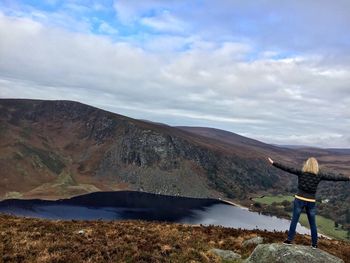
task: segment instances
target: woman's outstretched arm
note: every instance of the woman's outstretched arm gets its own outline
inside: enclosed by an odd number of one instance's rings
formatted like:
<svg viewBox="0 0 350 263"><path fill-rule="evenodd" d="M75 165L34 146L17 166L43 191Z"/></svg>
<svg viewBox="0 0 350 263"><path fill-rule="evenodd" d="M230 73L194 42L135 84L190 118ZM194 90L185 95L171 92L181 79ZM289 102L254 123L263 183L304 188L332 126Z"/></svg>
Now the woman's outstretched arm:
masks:
<svg viewBox="0 0 350 263"><path fill-rule="evenodd" d="M340 173L326 173L320 172L319 175L322 179L322 180L335 181L350 181L350 177L349 175L345 175Z"/></svg>
<svg viewBox="0 0 350 263"><path fill-rule="evenodd" d="M274 166L280 169L289 173L291 173L297 175L298 175L302 174L302 171L298 169L292 167L286 166L282 164L274 162L269 156L268 158L269 162Z"/></svg>

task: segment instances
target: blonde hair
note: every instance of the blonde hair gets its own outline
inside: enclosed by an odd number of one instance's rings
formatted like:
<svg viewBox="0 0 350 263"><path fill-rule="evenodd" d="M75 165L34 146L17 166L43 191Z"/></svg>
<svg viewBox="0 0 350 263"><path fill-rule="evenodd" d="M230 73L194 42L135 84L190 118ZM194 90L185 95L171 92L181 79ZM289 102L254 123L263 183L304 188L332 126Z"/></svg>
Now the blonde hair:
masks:
<svg viewBox="0 0 350 263"><path fill-rule="evenodd" d="M302 169L303 172L313 173L314 174L318 174L319 170L319 166L317 160L313 157L309 158L308 158L304 165Z"/></svg>

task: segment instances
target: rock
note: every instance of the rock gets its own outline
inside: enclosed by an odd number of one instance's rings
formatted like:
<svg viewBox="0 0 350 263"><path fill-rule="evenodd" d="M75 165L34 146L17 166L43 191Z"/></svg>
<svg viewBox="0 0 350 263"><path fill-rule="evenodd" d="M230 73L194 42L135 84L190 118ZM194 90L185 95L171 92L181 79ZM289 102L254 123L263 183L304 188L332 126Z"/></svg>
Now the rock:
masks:
<svg viewBox="0 0 350 263"><path fill-rule="evenodd" d="M241 258L241 255L230 250L224 250L213 248L214 249L210 249L209 252L213 252L211 253L218 255L223 260L227 261L231 261L236 260Z"/></svg>
<svg viewBox="0 0 350 263"><path fill-rule="evenodd" d="M262 244L264 240L262 237L258 236L253 238L252 238L244 241L242 245L245 246L253 244L255 245Z"/></svg>
<svg viewBox="0 0 350 263"><path fill-rule="evenodd" d="M259 244L250 256L244 263L302 263L306 262L311 263L344 263L344 261L326 252L319 249L312 249L311 246L293 245L290 246L282 244L273 243L271 244Z"/></svg>

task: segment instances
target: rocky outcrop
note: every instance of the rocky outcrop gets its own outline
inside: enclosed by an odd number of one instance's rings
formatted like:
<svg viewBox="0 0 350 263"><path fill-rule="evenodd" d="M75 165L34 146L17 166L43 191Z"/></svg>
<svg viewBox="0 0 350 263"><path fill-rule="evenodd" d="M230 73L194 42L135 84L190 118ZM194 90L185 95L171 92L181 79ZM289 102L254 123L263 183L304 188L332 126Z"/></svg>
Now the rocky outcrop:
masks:
<svg viewBox="0 0 350 263"><path fill-rule="evenodd" d="M128 172L116 174L115 171L120 171L126 166L131 165L138 169L138 175L145 175L143 171L160 175L158 180L161 181L161 177L166 178L163 172L172 173L172 178L165 180L176 188L185 189L181 182L185 179L185 184L193 183L201 185L206 184L206 188L211 188L223 193L231 198L244 196L248 192L253 191L253 188L263 188L271 186L276 180L275 174L265 172L267 169L262 169L258 166L263 166L261 162L256 162L248 161L235 155L225 154L221 152L190 141L187 137L175 130L168 130L164 131L157 129L149 129L131 122L118 127L118 136L106 152L100 162L96 175L101 176L105 175L118 176L123 175L119 179L133 184L138 189L152 192L156 191L147 187L149 183L143 180L151 180L153 185L158 184L153 179L153 175L147 175L145 179L135 178L135 175ZM176 189L168 189L166 192L162 191L159 193L170 194L176 193L189 195ZM209 191L196 192L192 191L191 196L207 196ZM202 178L202 182L195 183L191 181L191 173L194 177L198 176ZM180 174L188 174L190 176L186 178L180 178Z"/></svg>
<svg viewBox="0 0 350 263"><path fill-rule="evenodd" d="M262 237L258 236L253 238L252 238L244 241L242 245L245 246L252 245L256 245L261 244L265 241L264 240Z"/></svg>
<svg viewBox="0 0 350 263"><path fill-rule="evenodd" d="M244 263L302 263L306 262L311 263L344 263L343 260L324 251L319 249L313 249L309 246L295 245L288 246L283 244L273 243L271 244L262 244L258 245L250 256Z"/></svg>
<svg viewBox="0 0 350 263"><path fill-rule="evenodd" d="M230 262L235 261L235 262L240 259L241 259L241 255L230 250L225 250L213 248L208 251L218 256L225 262Z"/></svg>

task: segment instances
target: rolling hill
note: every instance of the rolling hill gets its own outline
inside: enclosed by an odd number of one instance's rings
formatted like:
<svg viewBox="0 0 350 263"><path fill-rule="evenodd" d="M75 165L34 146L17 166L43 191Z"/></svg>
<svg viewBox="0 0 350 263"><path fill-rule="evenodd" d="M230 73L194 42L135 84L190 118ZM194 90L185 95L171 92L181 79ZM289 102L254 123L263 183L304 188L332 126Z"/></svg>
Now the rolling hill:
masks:
<svg viewBox="0 0 350 263"><path fill-rule="evenodd" d="M187 196L216 196L225 194L231 197L242 197L253 190L263 190L272 187L279 174L269 167L264 159L265 152L257 152L254 147L239 146L235 147L219 140L200 135L178 128L146 121L137 120L72 101L52 101L1 99L0 104L0 120L1 174L0 194L3 198L15 196L26 198L38 197L52 199L71 196L93 191L127 189ZM270 146L278 155L285 150Z"/></svg>

